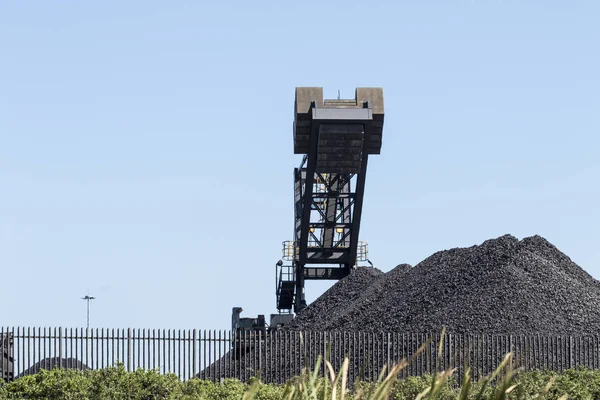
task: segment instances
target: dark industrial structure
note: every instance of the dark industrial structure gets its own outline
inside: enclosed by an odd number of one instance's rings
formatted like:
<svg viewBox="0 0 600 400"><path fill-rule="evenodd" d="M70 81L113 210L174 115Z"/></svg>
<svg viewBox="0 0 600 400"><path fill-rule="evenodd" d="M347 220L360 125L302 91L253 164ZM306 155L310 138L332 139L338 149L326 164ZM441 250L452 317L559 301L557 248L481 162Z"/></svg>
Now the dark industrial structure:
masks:
<svg viewBox="0 0 600 400"><path fill-rule="evenodd" d="M8 381L12 381L14 378L14 341L13 334L6 332L7 333L2 332L0 335L0 380Z"/></svg>
<svg viewBox="0 0 600 400"><path fill-rule="evenodd" d="M359 261L367 261L367 243L358 242L368 159L369 154L379 154L381 149L384 114L383 92L382 88L357 88L354 99L323 99L323 88L313 87L296 87L294 123L294 154L304 154L300 167L294 169L294 240L283 242L283 260L276 264L276 282L277 309L281 312L301 311L306 305L304 290L305 280L338 280L348 275Z"/></svg>

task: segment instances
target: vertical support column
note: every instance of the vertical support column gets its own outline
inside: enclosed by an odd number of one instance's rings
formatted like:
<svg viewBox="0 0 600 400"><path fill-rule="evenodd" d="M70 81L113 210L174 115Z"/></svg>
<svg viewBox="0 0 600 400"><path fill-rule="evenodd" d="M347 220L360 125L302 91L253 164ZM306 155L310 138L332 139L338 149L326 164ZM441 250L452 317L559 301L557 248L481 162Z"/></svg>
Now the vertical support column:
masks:
<svg viewBox="0 0 600 400"><path fill-rule="evenodd" d="M303 184L305 180L303 177L303 172L302 168L294 168L294 215L295 219L294 232L294 240L299 243L301 236L302 221L303 193Z"/></svg>
<svg viewBox="0 0 600 400"><path fill-rule="evenodd" d="M306 177L304 182L303 203L301 233L299 244L299 260L296 264L296 290L294 311L297 313L306 307L304 288L304 267L307 261L307 255L308 239L312 202L314 179L317 161L317 153L319 132L318 131L318 125L313 125L311 131L309 155L307 160Z"/></svg>
<svg viewBox="0 0 600 400"><path fill-rule="evenodd" d="M294 311L297 313L306 307L305 295L304 290L304 265L294 261L293 264L295 272L295 277L296 283L294 303Z"/></svg>
<svg viewBox="0 0 600 400"><path fill-rule="evenodd" d="M363 154L362 163L360 173L357 175L356 180L354 211L352 229L350 237L350 244L351 252L349 255L349 259L346 268L350 269L356 262L358 242L364 194L366 179L366 174L368 159L368 155L366 151Z"/></svg>

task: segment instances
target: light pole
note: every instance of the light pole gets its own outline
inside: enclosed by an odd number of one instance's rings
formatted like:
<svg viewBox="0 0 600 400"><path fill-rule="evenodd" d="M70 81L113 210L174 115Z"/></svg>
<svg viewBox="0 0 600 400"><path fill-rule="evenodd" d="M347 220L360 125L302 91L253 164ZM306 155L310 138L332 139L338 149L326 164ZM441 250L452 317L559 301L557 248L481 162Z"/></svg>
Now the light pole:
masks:
<svg viewBox="0 0 600 400"><path fill-rule="evenodd" d="M89 323L90 305L90 301L95 299L95 297L92 297L88 295L87 295L81 299L86 300L87 304L87 329L89 329Z"/></svg>

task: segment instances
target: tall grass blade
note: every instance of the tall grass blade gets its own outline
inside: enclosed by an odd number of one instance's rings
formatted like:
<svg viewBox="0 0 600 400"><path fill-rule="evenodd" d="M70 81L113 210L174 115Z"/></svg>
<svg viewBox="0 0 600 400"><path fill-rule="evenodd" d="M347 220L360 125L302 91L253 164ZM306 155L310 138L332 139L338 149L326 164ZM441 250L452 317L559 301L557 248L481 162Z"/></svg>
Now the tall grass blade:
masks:
<svg viewBox="0 0 600 400"><path fill-rule="evenodd" d="M347 382L349 367L349 358L347 357L346 356L342 365L342 371L341 396L341 400L344 400L347 389Z"/></svg>
<svg viewBox="0 0 600 400"><path fill-rule="evenodd" d="M255 380L245 392L242 397L242 400L250 400L254 399L255 396L259 389L260 380Z"/></svg>
<svg viewBox="0 0 600 400"><path fill-rule="evenodd" d="M506 365L512 362L513 352L508 352L501 363L492 374L491 376L484 378L482 386L475 400L479 400L483 399L483 395L485 391L490 384L500 373L504 369ZM499 397L494 397L497 398Z"/></svg>
<svg viewBox="0 0 600 400"><path fill-rule="evenodd" d="M328 368L329 376L330 381L331 379L332 387L332 394L331 399L335 399L337 394L336 381L335 371L334 371L333 367L330 362L326 360L325 363L327 370ZM327 394L327 386L325 386L323 394L324 399ZM324 379L327 380L327 377Z"/></svg>
<svg viewBox="0 0 600 400"><path fill-rule="evenodd" d="M459 392L458 400L468 400L468 399L471 389L472 382L471 381L471 372L470 367L467 367L464 374L463 375L460 393Z"/></svg>
<svg viewBox="0 0 600 400"><path fill-rule="evenodd" d="M383 380L378 382L378 386L373 394L370 398L372 400L387 399L402 369L405 367L406 363L401 363L391 368L389 373Z"/></svg>

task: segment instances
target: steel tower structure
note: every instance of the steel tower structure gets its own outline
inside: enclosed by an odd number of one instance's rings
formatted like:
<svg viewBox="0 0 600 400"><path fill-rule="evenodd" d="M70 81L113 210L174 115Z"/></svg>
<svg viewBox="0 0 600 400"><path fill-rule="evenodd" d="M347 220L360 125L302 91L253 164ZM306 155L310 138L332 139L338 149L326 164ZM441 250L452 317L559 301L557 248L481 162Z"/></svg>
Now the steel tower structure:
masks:
<svg viewBox="0 0 600 400"><path fill-rule="evenodd" d="M294 240L283 242L283 260L276 264L276 284L277 306L279 312L301 311L306 305L304 290L305 280L338 280L348 275L358 262L367 260L368 251L367 244L358 240L361 218L368 158L369 154L380 154L384 115L383 92L382 88L357 88L354 99L323 99L323 88L315 87L296 87L294 125L294 154L304 154L301 165L294 169Z"/></svg>

